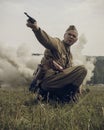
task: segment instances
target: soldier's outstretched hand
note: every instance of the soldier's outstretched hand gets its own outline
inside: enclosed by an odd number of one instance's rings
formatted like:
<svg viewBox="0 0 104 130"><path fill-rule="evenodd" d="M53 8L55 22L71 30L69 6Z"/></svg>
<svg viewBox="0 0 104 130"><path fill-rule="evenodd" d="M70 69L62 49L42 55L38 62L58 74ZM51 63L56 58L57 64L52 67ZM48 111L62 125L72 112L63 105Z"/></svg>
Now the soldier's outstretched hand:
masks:
<svg viewBox="0 0 104 130"><path fill-rule="evenodd" d="M37 24L37 22L31 23L28 19L26 24L28 28L29 27L35 31L37 31L39 28Z"/></svg>

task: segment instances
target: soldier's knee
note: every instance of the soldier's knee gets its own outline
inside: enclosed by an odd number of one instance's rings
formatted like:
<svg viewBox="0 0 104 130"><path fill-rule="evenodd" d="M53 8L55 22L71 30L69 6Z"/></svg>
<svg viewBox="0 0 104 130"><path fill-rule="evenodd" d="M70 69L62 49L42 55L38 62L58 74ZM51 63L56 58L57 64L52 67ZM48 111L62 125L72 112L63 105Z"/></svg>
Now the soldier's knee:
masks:
<svg viewBox="0 0 104 130"><path fill-rule="evenodd" d="M79 67L82 73L86 75L87 74L87 70L84 65L83 65L79 66Z"/></svg>

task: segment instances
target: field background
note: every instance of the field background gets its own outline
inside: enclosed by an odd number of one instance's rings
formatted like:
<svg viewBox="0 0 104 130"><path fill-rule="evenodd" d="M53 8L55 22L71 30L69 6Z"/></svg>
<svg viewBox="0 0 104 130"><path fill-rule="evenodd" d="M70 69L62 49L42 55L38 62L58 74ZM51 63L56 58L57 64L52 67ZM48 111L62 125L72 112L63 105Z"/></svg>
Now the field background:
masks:
<svg viewBox="0 0 104 130"><path fill-rule="evenodd" d="M36 95L29 93L27 88L23 88L7 89L0 88L0 130L104 130L104 86L89 86L90 92L84 94L80 96L78 103L75 103L71 102L68 104L60 104L56 102L44 103L40 102L37 104L34 100Z"/></svg>

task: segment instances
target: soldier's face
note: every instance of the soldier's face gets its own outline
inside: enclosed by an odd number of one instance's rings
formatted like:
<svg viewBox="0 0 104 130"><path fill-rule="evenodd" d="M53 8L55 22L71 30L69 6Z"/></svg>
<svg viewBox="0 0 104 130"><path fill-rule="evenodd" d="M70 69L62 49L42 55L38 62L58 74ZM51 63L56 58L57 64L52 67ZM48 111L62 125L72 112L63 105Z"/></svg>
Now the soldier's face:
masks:
<svg viewBox="0 0 104 130"><path fill-rule="evenodd" d="M72 45L77 41L78 37L78 33L77 32L73 30L71 30L67 31L64 35L64 42L70 46Z"/></svg>

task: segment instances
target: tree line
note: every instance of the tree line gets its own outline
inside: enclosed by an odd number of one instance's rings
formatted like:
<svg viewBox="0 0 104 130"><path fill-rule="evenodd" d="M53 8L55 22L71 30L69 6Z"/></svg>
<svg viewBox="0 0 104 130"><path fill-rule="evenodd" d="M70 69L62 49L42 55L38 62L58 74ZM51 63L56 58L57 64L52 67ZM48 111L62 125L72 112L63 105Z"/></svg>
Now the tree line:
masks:
<svg viewBox="0 0 104 130"><path fill-rule="evenodd" d="M94 71L94 73L93 77L92 77L90 82L88 83L95 84L104 84L104 56L95 56L92 58L96 58L96 62L94 63L95 67L93 73ZM87 56L87 60L90 60L92 57L91 56Z"/></svg>

